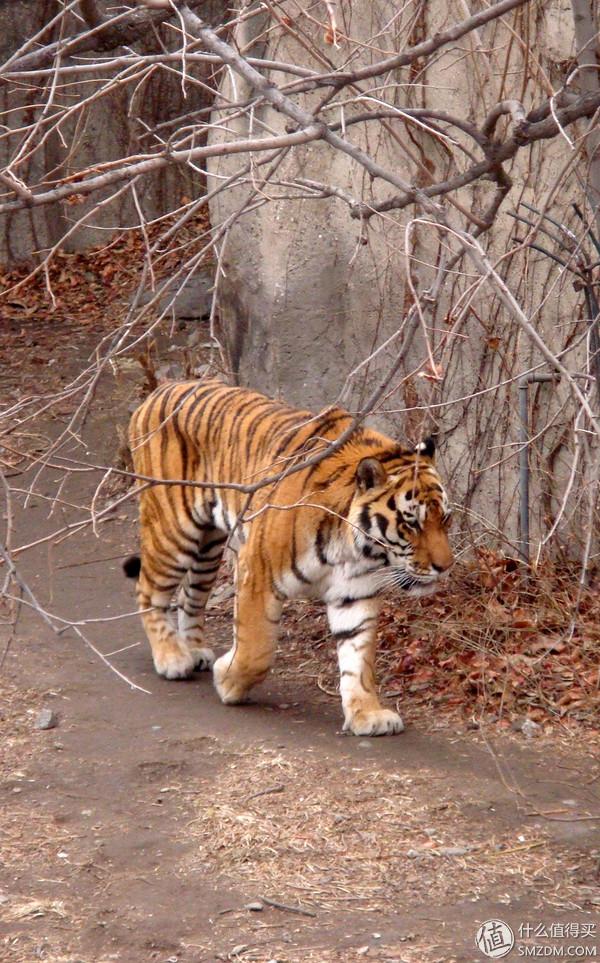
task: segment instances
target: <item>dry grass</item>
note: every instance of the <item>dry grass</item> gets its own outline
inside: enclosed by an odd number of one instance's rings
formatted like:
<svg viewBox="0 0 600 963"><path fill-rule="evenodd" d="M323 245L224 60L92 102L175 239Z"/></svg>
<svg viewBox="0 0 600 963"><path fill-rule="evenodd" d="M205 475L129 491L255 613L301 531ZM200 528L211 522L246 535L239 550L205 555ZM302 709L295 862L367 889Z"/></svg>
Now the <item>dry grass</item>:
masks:
<svg viewBox="0 0 600 963"><path fill-rule="evenodd" d="M47 745L51 733L34 731L33 720L39 708L40 694L21 689L7 680L5 672L2 679L2 721L3 737L0 743L0 781L10 804L0 806L0 849L2 856L0 883L1 906L0 917L4 924L13 924L7 934L0 939L0 957L15 963L31 963L37 956L39 937L27 931L33 921L43 920L52 932L51 943L62 942L60 932L74 924L69 909L63 900L48 897L46 879L56 864L57 856L72 838L66 830L58 825L50 813L31 806L26 800L30 763L42 746L56 752ZM58 950L54 955L48 943L43 959L50 963L61 963L73 957L66 957ZM30 880L26 893L20 880L25 866Z"/></svg>
<svg viewBox="0 0 600 963"><path fill-rule="evenodd" d="M18 688L15 684L8 682L5 673L2 678L2 707L1 714L3 737L0 741L0 776L4 789L10 794L11 806L0 806L0 848L2 852L2 866L5 871L22 866L24 860L29 863L61 848L61 844L69 839L69 835L45 812L31 809L27 802L21 802L22 795L26 794L29 763L42 746L48 751L57 751L51 747L55 740L52 733L36 731L33 724L36 714L40 707L40 694Z"/></svg>
<svg viewBox="0 0 600 963"><path fill-rule="evenodd" d="M571 899L565 869L574 857L566 855L561 867L561 882L556 878L557 851L540 829L523 829L524 834L490 837L461 812L461 804L469 798L445 787L438 774L425 767L412 777L354 766L333 773L327 763L308 757L300 763L267 749L255 749L234 759L220 777L211 799L198 804L198 817L189 828L198 843L194 864L210 874L222 874L255 887L255 898L266 897L298 907L322 910L351 909L383 912L399 905L478 899L493 887L510 892L512 900L535 884L549 901ZM461 847L469 851L458 855L444 854L446 847Z"/></svg>
<svg viewBox="0 0 600 963"><path fill-rule="evenodd" d="M230 953L217 955L215 959L235 963L356 963L374 961L381 963L453 963L454 959L453 954L440 956L439 947L429 950L421 945L411 946L412 934L398 943L388 943L382 948L371 945L361 947L342 949L332 949L330 945L320 944L312 947L292 948L283 943L279 944L274 940L270 940L271 950L262 949L255 943L243 943L233 948Z"/></svg>
<svg viewBox="0 0 600 963"><path fill-rule="evenodd" d="M63 900L49 899L14 899L6 907L4 913L5 920L18 921L29 920L47 917L53 917L57 919L64 919L68 918L68 914L65 909L65 904Z"/></svg>

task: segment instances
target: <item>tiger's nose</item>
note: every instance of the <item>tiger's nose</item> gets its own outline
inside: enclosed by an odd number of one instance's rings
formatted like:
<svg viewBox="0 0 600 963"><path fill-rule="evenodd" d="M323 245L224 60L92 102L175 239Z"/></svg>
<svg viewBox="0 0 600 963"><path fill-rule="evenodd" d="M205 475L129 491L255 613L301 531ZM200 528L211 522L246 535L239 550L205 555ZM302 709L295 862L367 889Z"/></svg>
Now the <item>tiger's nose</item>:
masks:
<svg viewBox="0 0 600 963"><path fill-rule="evenodd" d="M433 570L440 574L450 568L454 560L452 550L445 531L437 531L431 526L428 530L427 526L424 533L424 544L423 546L425 558Z"/></svg>
<svg viewBox="0 0 600 963"><path fill-rule="evenodd" d="M453 565L454 560L452 552L449 546L446 551L437 552L435 556L435 561L432 557L431 564L433 570L440 574L449 569Z"/></svg>

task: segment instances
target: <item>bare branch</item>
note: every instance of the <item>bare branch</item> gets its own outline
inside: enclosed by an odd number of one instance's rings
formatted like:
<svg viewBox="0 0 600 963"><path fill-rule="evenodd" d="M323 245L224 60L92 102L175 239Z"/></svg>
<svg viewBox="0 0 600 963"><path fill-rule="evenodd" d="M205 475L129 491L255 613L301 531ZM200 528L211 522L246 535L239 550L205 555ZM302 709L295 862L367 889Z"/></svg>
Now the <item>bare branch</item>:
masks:
<svg viewBox="0 0 600 963"><path fill-rule="evenodd" d="M90 29L94 29L104 24L105 19L99 10L97 5L96 0L80 0L79 6L85 21Z"/></svg>
<svg viewBox="0 0 600 963"><path fill-rule="evenodd" d="M30 53L8 61L6 67L10 66L10 74L51 65L59 53L62 60L91 50L107 50L129 45L142 37L149 29L173 17L175 12L170 8L153 11L141 8L133 11L129 10L113 16L109 19L98 19L97 23L87 31L70 39L54 42ZM205 0L190 0L191 7L206 6ZM74 0L69 6L81 5L83 0ZM0 72L0 81L5 72L3 68ZM91 3L90 8L95 7L95 3ZM56 18L64 15L64 10Z"/></svg>
<svg viewBox="0 0 600 963"><path fill-rule="evenodd" d="M511 116L514 125L517 126L526 122L526 112L523 106L519 101L513 100L507 100L497 103L486 119L482 127L482 133L485 138L489 138L493 133L496 125L500 117L507 114Z"/></svg>
<svg viewBox="0 0 600 963"><path fill-rule="evenodd" d="M310 142L321 137L323 126L314 123L305 129L276 137L268 137L251 140L243 140L233 141L226 144L216 144L184 150L169 150L162 154L147 155L143 161L128 157L128 163L105 173L76 180L44 192L28 194L21 202L11 201L0 204L0 214L19 209L24 206L42 206L71 196L89 194L125 180L130 181L141 175L167 167L174 164L186 164L213 156L221 156L231 154L270 151ZM114 164L96 165L95 169L104 166L114 168ZM11 189L15 189L11 182Z"/></svg>
<svg viewBox="0 0 600 963"><path fill-rule="evenodd" d="M448 29L437 34L433 37L406 50L401 54L395 55L351 72L338 72L321 75L316 85L320 86L328 84L339 87L369 79L412 64L416 61L429 56L445 46L473 31L503 16L512 10L528 4L531 0L501 0ZM310 89L310 87L297 85L294 89L296 93L302 89Z"/></svg>

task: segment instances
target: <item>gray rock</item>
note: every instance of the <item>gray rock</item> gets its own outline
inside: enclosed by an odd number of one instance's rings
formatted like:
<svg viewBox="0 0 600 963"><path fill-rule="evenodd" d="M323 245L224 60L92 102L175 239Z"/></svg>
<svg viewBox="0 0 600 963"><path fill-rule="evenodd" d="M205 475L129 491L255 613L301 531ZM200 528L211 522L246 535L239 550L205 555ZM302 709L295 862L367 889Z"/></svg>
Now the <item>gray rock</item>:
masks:
<svg viewBox="0 0 600 963"><path fill-rule="evenodd" d="M249 910L255 912L261 912L264 908L263 903L259 901L254 901L245 905L243 909Z"/></svg>
<svg viewBox="0 0 600 963"><path fill-rule="evenodd" d="M176 362L168 362L157 367L155 373L159 383L169 380L182 380L184 377L184 368L180 363L175 361Z"/></svg>
<svg viewBox="0 0 600 963"><path fill-rule="evenodd" d="M541 730L541 726L537 723L530 719L526 718L522 723L520 730L524 736L528 739L530 739L540 734Z"/></svg>
<svg viewBox="0 0 600 963"><path fill-rule="evenodd" d="M201 319L210 312L212 300L213 271L204 269L195 274L184 284L183 279L176 279L168 285L158 299L157 306L158 311L162 312L166 309L178 319L183 318ZM154 292L145 292L140 301L140 306L148 303L154 296Z"/></svg>
<svg viewBox="0 0 600 963"><path fill-rule="evenodd" d="M45 708L38 713L34 723L34 727L39 730L47 730L55 728L58 724L58 720L56 715L52 710Z"/></svg>
<svg viewBox="0 0 600 963"><path fill-rule="evenodd" d="M527 739L531 739L535 736L539 736L540 732L542 731L542 727L538 723L533 721L533 719L515 719L511 727L514 732L522 732Z"/></svg>

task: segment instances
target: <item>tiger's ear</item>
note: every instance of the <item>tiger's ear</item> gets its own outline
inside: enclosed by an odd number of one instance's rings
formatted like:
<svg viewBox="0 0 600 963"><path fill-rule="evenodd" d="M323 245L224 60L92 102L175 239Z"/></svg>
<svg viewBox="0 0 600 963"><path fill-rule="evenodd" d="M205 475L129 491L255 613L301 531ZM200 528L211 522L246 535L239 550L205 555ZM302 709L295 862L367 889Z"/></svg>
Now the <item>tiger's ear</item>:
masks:
<svg viewBox="0 0 600 963"><path fill-rule="evenodd" d="M359 463L356 474L356 478L357 486L361 492L384 484L387 478L387 474L385 469L381 463L375 458L371 457L367 457L362 459Z"/></svg>
<svg viewBox="0 0 600 963"><path fill-rule="evenodd" d="M429 436L415 446L415 452L429 458L433 459L436 447L434 436Z"/></svg>

